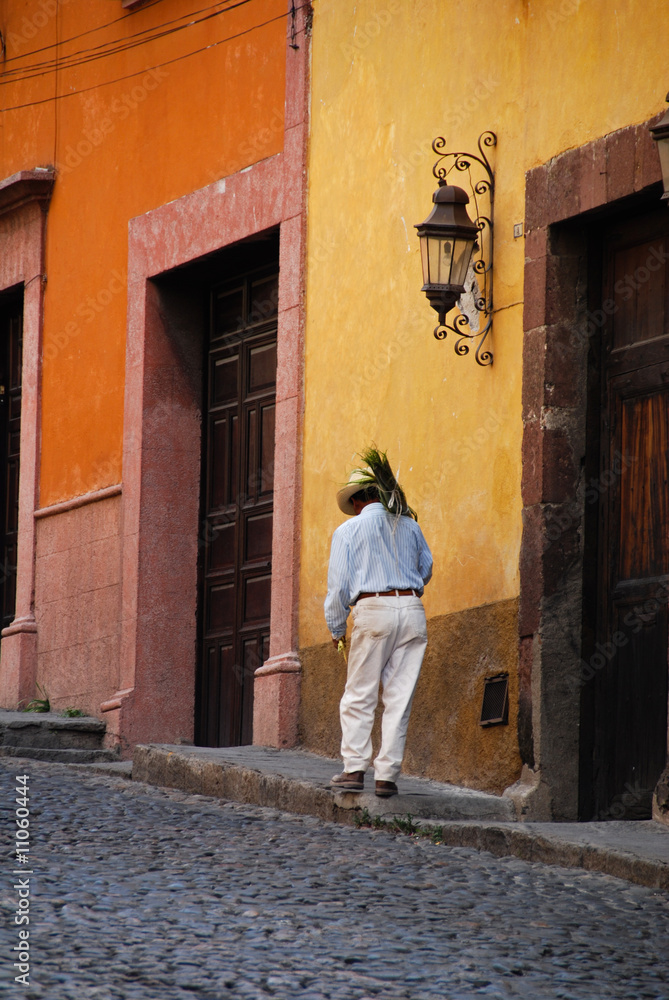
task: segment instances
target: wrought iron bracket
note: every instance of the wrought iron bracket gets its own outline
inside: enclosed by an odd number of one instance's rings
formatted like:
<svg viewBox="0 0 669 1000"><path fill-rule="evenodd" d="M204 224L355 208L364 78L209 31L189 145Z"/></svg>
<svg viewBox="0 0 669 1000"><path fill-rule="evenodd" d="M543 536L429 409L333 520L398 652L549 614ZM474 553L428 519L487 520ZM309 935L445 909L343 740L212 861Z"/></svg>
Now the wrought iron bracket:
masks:
<svg viewBox="0 0 669 1000"><path fill-rule="evenodd" d="M454 346L455 353L461 356L468 355L471 341L478 341L475 354L476 362L483 367L493 363L493 352L482 347L492 331L493 317L493 258L494 172L485 151L496 145L497 137L493 131L484 131L478 138L478 155L464 152L445 152L446 142L443 137L436 138L431 146L438 158L433 167L433 173L440 186L446 184L449 173L453 170L466 172L476 212L475 223L479 231L477 258L472 267L474 274L479 276L479 282L472 282L473 305L482 320L475 325L483 327L475 330L469 317L461 310L451 323L446 323L446 313L440 314L438 324L434 331L435 339L444 340L451 331L458 338ZM484 200L488 200L487 213L485 204ZM484 202L480 207L479 198Z"/></svg>

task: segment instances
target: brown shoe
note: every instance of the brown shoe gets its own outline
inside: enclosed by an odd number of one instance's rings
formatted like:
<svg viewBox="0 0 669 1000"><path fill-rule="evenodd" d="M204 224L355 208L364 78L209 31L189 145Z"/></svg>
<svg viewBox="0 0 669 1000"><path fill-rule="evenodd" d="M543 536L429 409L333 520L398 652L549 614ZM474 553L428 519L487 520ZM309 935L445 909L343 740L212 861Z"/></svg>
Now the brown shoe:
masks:
<svg viewBox="0 0 669 1000"><path fill-rule="evenodd" d="M385 798L386 797L391 797L398 794L398 786L393 782L388 781L376 780L375 785L375 792L376 796Z"/></svg>
<svg viewBox="0 0 669 1000"><path fill-rule="evenodd" d="M364 781L365 771L356 771L354 772L344 772L333 777L329 783L334 787L343 791L362 791L364 788Z"/></svg>

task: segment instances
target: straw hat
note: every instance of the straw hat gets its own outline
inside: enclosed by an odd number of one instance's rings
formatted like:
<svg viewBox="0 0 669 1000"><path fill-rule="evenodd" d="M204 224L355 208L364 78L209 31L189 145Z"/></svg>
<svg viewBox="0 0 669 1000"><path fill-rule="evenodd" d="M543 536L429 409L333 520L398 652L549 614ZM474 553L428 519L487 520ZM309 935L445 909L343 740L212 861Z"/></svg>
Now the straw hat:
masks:
<svg viewBox="0 0 669 1000"><path fill-rule="evenodd" d="M355 511L350 498L358 492L370 486L377 487L378 498L385 510L396 518L405 515L417 519L416 513L407 503L405 494L392 470L386 454L373 445L359 454L368 467L367 469L358 468L353 470L346 485L337 492L337 502L341 511L348 515L354 515Z"/></svg>
<svg viewBox="0 0 669 1000"><path fill-rule="evenodd" d="M353 495L371 485L375 485L374 479L369 472L361 469L355 469L351 473L347 484L337 492L336 498L340 510L347 515L354 515L355 511L351 499Z"/></svg>

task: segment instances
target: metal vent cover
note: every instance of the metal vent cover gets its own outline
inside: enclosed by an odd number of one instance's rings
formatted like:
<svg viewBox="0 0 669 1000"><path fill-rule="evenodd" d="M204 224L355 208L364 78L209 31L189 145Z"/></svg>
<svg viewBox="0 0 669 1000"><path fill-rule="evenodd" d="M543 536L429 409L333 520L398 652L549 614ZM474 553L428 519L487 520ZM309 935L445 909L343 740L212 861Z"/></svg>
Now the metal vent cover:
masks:
<svg viewBox="0 0 669 1000"><path fill-rule="evenodd" d="M502 724L508 724L508 674L504 673L484 679L484 689L480 721L480 726L485 727Z"/></svg>

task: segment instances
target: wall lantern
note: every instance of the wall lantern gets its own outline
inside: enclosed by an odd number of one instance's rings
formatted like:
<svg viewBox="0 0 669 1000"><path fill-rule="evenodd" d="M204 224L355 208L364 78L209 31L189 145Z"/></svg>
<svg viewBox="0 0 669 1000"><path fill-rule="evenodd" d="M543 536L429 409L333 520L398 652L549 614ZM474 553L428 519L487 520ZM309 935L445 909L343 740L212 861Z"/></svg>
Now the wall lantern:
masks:
<svg viewBox="0 0 669 1000"><path fill-rule="evenodd" d="M669 200L669 109L660 121L649 129L653 138L657 143L661 166L664 191L662 196L662 200ZM666 98L669 103L669 93Z"/></svg>
<svg viewBox="0 0 669 1000"><path fill-rule="evenodd" d="M492 364L493 356L490 350L482 351L483 344L492 327L492 213L494 190L494 175L484 149L496 145L496 135L488 130L480 136L478 142L479 156L462 152L444 153L445 141L441 136L433 141L432 148L438 158L432 170L440 185L433 195L434 208L426 220L416 226L420 242L424 284L422 289L440 318L433 335L440 340L446 339L449 330L458 337L454 347L456 354L463 356L469 353L469 340L479 340L475 356L478 364L483 366ZM466 172L476 211L476 221L471 221L466 208L470 200L465 190L447 183L448 175L453 169ZM461 310L450 325L446 323L446 316L455 306L458 302ZM479 198L489 198L488 215L479 210ZM472 167L484 172L485 176L474 183L472 177ZM474 250L479 253L470 271L470 264ZM462 299L471 295L471 303L467 307Z"/></svg>

